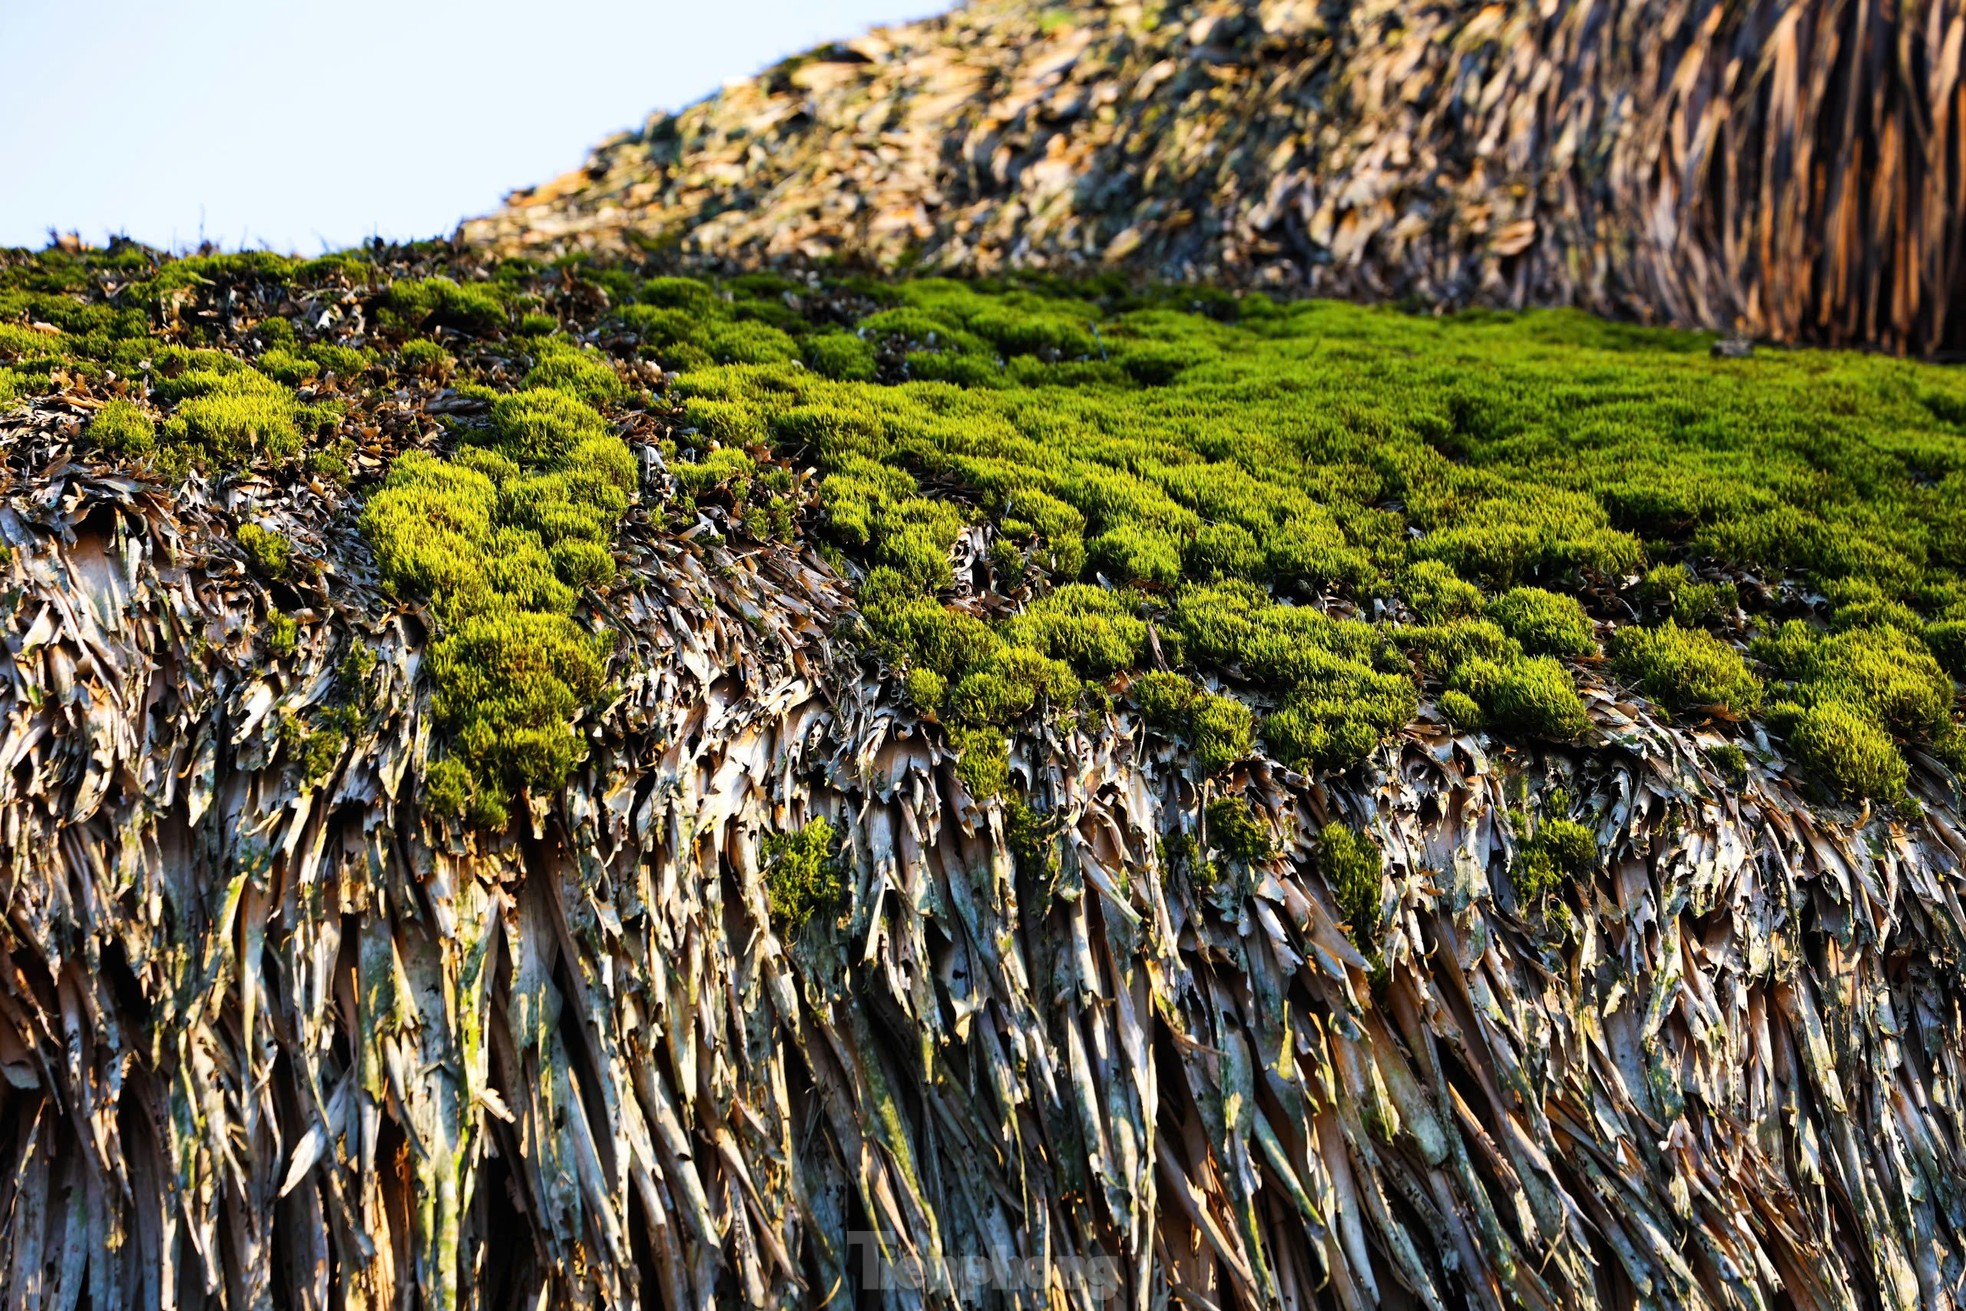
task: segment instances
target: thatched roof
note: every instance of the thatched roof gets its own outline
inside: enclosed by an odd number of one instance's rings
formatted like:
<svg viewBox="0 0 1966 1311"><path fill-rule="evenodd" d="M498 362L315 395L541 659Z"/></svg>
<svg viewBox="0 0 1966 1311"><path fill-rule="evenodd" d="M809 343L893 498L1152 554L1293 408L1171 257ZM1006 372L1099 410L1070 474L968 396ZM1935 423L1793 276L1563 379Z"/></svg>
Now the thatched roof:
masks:
<svg viewBox="0 0 1966 1311"><path fill-rule="evenodd" d="M245 352L286 320L376 371L304 388L343 405L350 486L267 459L175 475L93 448L91 417L144 386L78 354L0 419L0 855L7 943L0 993L0 1279L22 1305L134 1307L905 1305L1131 1305L1951 1307L1966 1275L1963 832L1951 773L1910 746L1912 795L1890 810L1827 804L1765 733L1729 776L1701 716L1670 724L1590 659L1573 663L1590 723L1571 744L1449 728L1429 683L1414 717L1349 768L1298 774L1258 750L1213 773L1124 693L1079 716L1018 722L1002 797L973 795L948 744L881 663L853 650L859 566L827 564L812 541L757 538L708 494L680 523L661 446L683 415L643 389L610 412L636 456L640 495L610 541L619 576L582 591L580 621L610 638L608 694L572 723L588 750L562 787L530 792L503 833L441 814L426 785L444 738L428 665L442 609L384 591L359 510L382 466L455 441L446 425L487 409L490 390L441 386L414 332L372 326L398 295L382 254L285 287L248 261L212 266L161 328ZM772 841L819 816L840 833L838 910L793 927L774 906ZM1525 851L1555 815L1553 788L1593 854L1557 898L1527 892ZM432 328L481 378L512 386L526 345L502 318L482 335ZM570 321L605 298L572 271L526 292ZM1356 905L1336 856L1350 842L1381 852ZM241 541L247 523L282 535L292 559L271 571Z"/></svg>
<svg viewBox="0 0 1966 1311"><path fill-rule="evenodd" d="M1905 6L1818 3L1314 4L1304 0L1226 0L1181 4L979 0L948 15L824 47L599 146L583 169L510 198L506 208L461 230L502 251L670 246L720 261L852 259L965 272L1107 270L1439 306L1572 304L1611 314L1795 341L1874 344L1919 352L1959 348L1964 331L1952 313L1961 271L1962 94L1959 70L1966 15L1953 0Z"/></svg>

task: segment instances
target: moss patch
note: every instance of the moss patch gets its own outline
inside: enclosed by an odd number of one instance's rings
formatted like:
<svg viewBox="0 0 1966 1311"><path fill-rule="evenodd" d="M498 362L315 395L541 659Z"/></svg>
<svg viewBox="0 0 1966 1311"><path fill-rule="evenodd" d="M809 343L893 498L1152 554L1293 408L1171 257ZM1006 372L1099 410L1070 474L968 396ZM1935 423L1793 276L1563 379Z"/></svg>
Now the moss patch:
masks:
<svg viewBox="0 0 1966 1311"><path fill-rule="evenodd" d="M1383 888L1383 859L1378 847L1362 834L1335 822L1324 827L1319 834L1319 863L1353 944L1370 957L1376 957Z"/></svg>
<svg viewBox="0 0 1966 1311"><path fill-rule="evenodd" d="M1760 709L1763 693L1760 681L1750 673L1738 650L1702 630L1681 628L1670 618L1659 628L1630 627L1619 632L1615 650L1616 672L1672 713L1709 709L1731 718L1745 718Z"/></svg>
<svg viewBox="0 0 1966 1311"><path fill-rule="evenodd" d="M575 722L603 692L609 637L588 633L572 614L579 589L612 578L615 565L606 548L635 488L634 458L598 412L577 397L548 388L531 388L496 400L487 429L476 431L451 461L415 451L400 458L366 508L362 521L387 584L400 595L428 599L444 626L428 660L437 688L435 708L459 767L446 767L431 794L439 809L497 827L505 824L513 790L557 788L586 754Z"/></svg>
<svg viewBox="0 0 1966 1311"><path fill-rule="evenodd" d="M765 888L771 917L781 932L797 933L817 916L839 914L848 897L845 869L839 854L839 837L831 821L817 816L794 834L766 834L762 843Z"/></svg>

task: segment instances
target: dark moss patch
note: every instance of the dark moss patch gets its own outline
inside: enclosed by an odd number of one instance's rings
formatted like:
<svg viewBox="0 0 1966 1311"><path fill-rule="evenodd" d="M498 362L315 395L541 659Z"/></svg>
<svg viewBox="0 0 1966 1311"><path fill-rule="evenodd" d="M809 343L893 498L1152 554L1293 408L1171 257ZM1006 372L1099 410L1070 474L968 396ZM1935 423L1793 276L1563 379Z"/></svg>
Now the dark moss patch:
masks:
<svg viewBox="0 0 1966 1311"><path fill-rule="evenodd" d="M1337 823L1326 825L1319 834L1319 864L1353 943L1372 960L1377 958L1383 888L1383 858L1377 846L1366 836Z"/></svg>
<svg viewBox="0 0 1966 1311"><path fill-rule="evenodd" d="M839 836L830 820L817 816L795 833L766 834L761 845L765 864L764 879L771 918L781 932L796 933L820 915L838 916L848 897L845 869L839 853Z"/></svg>

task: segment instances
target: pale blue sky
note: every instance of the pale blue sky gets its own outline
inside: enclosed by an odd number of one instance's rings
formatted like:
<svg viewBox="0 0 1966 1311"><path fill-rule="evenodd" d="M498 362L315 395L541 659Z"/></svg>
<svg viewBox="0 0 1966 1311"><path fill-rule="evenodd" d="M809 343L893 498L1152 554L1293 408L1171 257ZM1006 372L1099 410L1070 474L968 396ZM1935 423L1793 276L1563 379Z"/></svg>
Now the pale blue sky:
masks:
<svg viewBox="0 0 1966 1311"><path fill-rule="evenodd" d="M496 205L506 191L577 168L590 144L617 130L638 125L652 108L680 108L797 50L945 8L948 0L505 0L0 0L0 246L41 246L51 227L97 242L118 231L158 246L188 247L203 235L227 247L262 245L304 253L347 246L375 234L396 239L435 236Z"/></svg>

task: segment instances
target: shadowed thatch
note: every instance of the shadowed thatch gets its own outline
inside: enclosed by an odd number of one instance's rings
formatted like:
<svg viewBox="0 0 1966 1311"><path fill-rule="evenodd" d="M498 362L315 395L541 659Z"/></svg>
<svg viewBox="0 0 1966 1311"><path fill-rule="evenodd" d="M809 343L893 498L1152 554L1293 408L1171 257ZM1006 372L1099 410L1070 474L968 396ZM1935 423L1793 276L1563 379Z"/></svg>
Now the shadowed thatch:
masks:
<svg viewBox="0 0 1966 1311"><path fill-rule="evenodd" d="M1578 305L1606 313L1776 338L1929 352L1966 345L1956 314L1966 156L1960 68L1966 13L1955 0L1911 4L1592 0L1559 3L1319 4L1298 0L1164 4L980 0L950 15L818 50L601 146L583 170L512 198L503 212L464 225L464 235L502 250L621 249L656 241L717 261L804 260L840 255L956 271L1128 269L1162 278L1240 281L1319 294L1448 305Z"/></svg>

